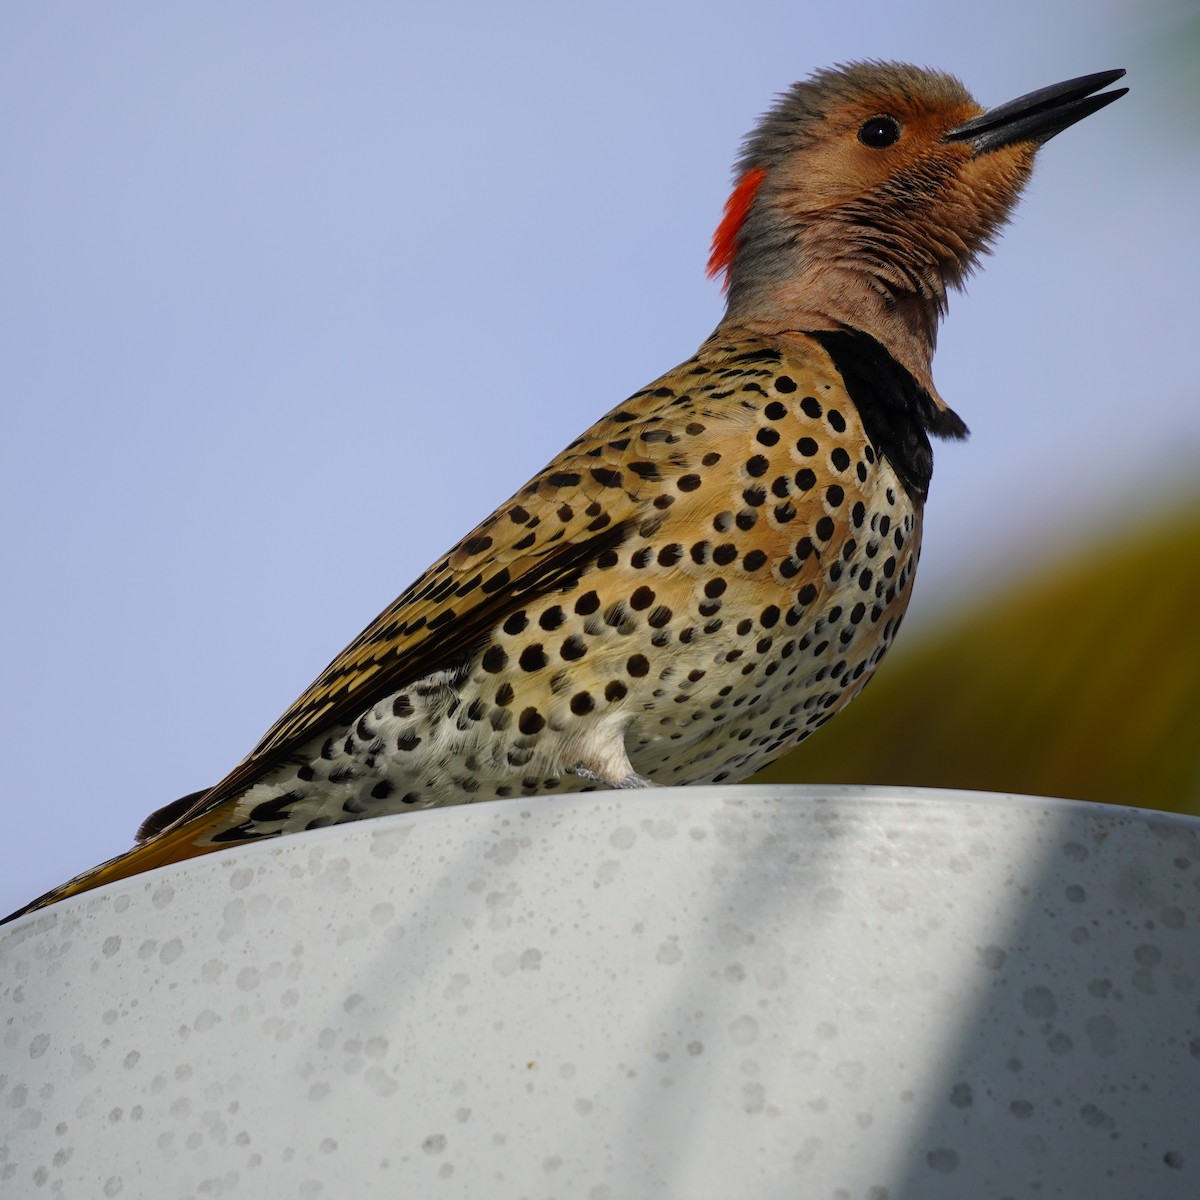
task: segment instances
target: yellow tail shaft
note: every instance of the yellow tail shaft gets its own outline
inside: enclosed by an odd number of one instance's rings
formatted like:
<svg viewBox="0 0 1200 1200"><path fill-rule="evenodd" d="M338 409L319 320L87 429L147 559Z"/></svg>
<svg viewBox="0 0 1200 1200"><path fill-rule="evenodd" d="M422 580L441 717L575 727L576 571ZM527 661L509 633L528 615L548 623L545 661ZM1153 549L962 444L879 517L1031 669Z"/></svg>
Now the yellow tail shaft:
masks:
<svg viewBox="0 0 1200 1200"><path fill-rule="evenodd" d="M177 829L169 830L130 850L86 871L42 895L1 920L3 924L72 896L166 865L227 848L219 843L203 843L204 836L217 821L192 820Z"/></svg>

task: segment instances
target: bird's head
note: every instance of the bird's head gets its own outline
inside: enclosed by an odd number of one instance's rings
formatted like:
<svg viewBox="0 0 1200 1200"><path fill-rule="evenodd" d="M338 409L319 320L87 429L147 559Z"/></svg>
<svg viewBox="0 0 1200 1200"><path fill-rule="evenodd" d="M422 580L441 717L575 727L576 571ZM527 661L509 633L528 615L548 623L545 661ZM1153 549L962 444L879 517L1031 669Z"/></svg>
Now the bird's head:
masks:
<svg viewBox="0 0 1200 1200"><path fill-rule="evenodd" d="M1123 95L1126 89L1095 94L1125 73L1117 69L1051 86L986 112L955 77L903 64L865 62L823 71L787 91L748 137L737 166L735 186L713 241L710 274L725 274L729 320L768 332L855 327L877 338L932 391L929 365L948 289L959 285L1009 216L1030 174L1037 148L1065 128Z"/></svg>

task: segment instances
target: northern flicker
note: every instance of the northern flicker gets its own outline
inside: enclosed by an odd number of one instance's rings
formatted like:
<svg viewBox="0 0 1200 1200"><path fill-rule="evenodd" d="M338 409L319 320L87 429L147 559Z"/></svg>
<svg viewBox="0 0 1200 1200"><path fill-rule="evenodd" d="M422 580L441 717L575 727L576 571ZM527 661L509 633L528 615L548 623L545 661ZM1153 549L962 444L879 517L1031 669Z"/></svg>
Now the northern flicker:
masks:
<svg viewBox="0 0 1200 1200"><path fill-rule="evenodd" d="M871 61L819 72L783 94L747 139L712 250L710 272L726 279L728 311L697 353L601 418L419 578L331 663L240 764L214 787L165 806L144 822L135 848L43 896L21 912L153 867L264 837L409 809L554 792L741 780L807 738L864 688L896 634L909 601L932 465L929 437L962 438L967 428L936 392L930 371L937 325L947 299L1009 216L1042 143L1125 93L1103 90L1125 73L1117 70L1071 79L985 112L947 73Z"/></svg>

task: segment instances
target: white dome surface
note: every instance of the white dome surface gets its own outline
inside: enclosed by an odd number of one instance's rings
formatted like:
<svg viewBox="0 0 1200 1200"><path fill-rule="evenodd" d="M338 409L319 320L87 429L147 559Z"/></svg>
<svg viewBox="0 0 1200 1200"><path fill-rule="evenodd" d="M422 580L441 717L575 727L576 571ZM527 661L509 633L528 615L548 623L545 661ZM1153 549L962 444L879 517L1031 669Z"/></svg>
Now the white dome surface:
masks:
<svg viewBox="0 0 1200 1200"><path fill-rule="evenodd" d="M1200 822L1152 812L1022 797L905 789L745 787L670 789L491 802L350 824L210 855L72 899L0 929L0 1192L6 1197L428 1197L935 1200L966 1197L1188 1198L1200 1196Z"/></svg>

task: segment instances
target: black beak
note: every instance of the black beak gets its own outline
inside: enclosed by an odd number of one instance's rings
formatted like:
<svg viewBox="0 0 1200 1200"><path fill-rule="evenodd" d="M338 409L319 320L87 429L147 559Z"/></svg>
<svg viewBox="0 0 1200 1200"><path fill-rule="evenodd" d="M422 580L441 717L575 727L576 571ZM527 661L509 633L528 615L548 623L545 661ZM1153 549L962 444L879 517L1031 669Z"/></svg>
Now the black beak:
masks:
<svg viewBox="0 0 1200 1200"><path fill-rule="evenodd" d="M1119 69L1083 76L1040 89L982 114L949 131L945 136L946 141L967 141L977 156L1017 142L1026 141L1042 144L1063 130L1126 94L1127 88L1093 95L1127 73Z"/></svg>

